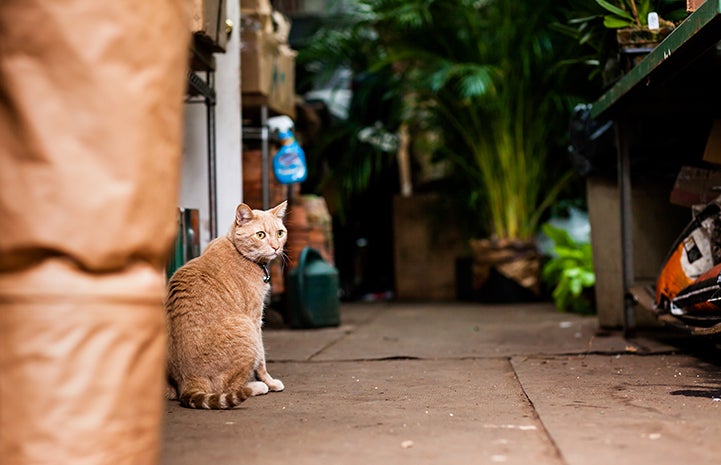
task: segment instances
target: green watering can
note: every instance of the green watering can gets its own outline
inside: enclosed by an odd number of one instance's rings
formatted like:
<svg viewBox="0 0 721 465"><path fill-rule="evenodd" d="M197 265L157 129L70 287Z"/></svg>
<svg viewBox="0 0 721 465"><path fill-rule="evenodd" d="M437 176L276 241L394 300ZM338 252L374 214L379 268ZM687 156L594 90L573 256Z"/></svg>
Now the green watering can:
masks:
<svg viewBox="0 0 721 465"><path fill-rule="evenodd" d="M317 250L306 246L301 252L299 257L298 266L289 272L287 278L287 288L289 308L289 322L292 328L313 328L329 326L338 326L340 322L340 304L338 295L339 285L338 271L331 265L325 261Z"/></svg>

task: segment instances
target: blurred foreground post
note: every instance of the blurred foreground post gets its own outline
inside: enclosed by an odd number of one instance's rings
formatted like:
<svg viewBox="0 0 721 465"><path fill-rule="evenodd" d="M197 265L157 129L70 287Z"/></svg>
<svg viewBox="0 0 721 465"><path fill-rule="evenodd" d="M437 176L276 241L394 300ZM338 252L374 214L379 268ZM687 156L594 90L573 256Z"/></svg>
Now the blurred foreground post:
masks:
<svg viewBox="0 0 721 465"><path fill-rule="evenodd" d="M150 464L157 463L163 404L165 338L162 302L164 283L163 267L174 233L189 32L189 9L185 0L125 0L107 3L95 0L1 0L0 9L0 464Z"/></svg>

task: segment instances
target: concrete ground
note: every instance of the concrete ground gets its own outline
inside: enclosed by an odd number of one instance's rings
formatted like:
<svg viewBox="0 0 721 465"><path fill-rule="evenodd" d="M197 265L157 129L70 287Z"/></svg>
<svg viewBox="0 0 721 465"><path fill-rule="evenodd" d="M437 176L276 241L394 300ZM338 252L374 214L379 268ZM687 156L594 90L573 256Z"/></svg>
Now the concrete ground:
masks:
<svg viewBox="0 0 721 465"><path fill-rule="evenodd" d="M605 465L612 464L697 465L721 463L721 358L714 342L708 339L684 339L657 332L626 341L620 334L599 332L595 318L559 313L549 304L508 305L375 303L343 305L341 327L315 330L265 329L269 373L285 382L286 391L249 399L234 411L199 411L181 408L176 401L167 403L162 461L164 465L442 464Z"/></svg>

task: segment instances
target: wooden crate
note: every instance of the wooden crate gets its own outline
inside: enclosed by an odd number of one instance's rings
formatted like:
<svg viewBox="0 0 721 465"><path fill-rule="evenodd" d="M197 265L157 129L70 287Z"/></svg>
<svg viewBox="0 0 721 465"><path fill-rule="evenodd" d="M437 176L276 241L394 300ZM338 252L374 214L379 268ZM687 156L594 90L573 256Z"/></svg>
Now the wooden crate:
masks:
<svg viewBox="0 0 721 465"><path fill-rule="evenodd" d="M401 300L416 300L447 301L456 299L456 258L465 256L468 251L467 243L463 239L458 222L451 215L445 218L440 233L434 229L439 223L433 219L439 217L437 198L431 194L417 194L410 197L395 196L393 206L393 232L396 297Z"/></svg>

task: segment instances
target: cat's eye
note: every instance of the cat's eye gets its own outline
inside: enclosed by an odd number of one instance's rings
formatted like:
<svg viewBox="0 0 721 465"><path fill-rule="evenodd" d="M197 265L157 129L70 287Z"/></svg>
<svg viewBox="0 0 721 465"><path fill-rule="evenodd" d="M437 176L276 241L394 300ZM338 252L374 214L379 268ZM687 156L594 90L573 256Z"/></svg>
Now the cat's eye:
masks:
<svg viewBox="0 0 721 465"><path fill-rule="evenodd" d="M261 239L264 239L266 237L266 233L262 231L258 231L257 233L256 231L256 236Z"/></svg>
<svg viewBox="0 0 721 465"><path fill-rule="evenodd" d="M277 237L280 238L284 236L285 232L284 230L279 230L277 233Z"/></svg>

